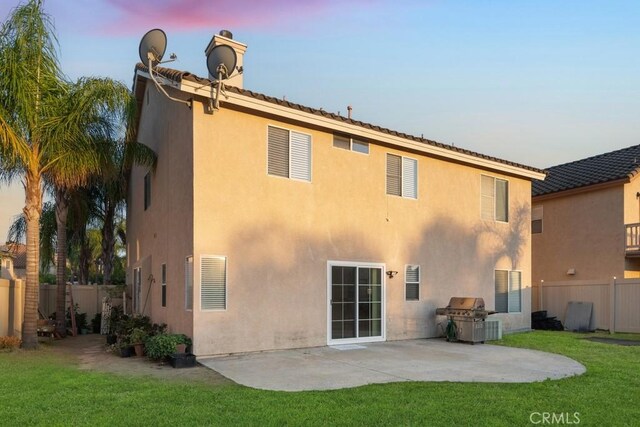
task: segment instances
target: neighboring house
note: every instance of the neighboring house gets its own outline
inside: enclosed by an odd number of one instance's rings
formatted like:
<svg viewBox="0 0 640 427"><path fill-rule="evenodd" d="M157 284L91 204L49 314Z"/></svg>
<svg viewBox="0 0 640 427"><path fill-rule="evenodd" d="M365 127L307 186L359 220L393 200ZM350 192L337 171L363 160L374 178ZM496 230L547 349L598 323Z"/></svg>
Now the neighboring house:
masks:
<svg viewBox="0 0 640 427"><path fill-rule="evenodd" d="M11 269L15 278L20 279L26 279L26 245L17 243L9 243L0 246L0 254L2 254L2 270Z"/></svg>
<svg viewBox="0 0 640 427"><path fill-rule="evenodd" d="M548 174L544 181L533 181L532 235L533 255L533 283L537 286L542 279L546 282L588 280L602 280L606 283L613 278L640 278L640 180L637 175L640 170L640 144L585 159L552 167L546 170Z"/></svg>
<svg viewBox="0 0 640 427"><path fill-rule="evenodd" d="M127 236L128 276L132 289L134 310L193 338L193 350L197 356L229 353L438 336L442 333L434 309L447 304L451 296L483 297L488 309L499 311L505 330L530 329L531 255L530 232L531 180L545 177L541 170L401 133L242 89L241 75L230 81L219 110L207 114L212 82L186 72L163 68L157 69L171 97L193 100L192 109L168 99L154 87L144 66L136 66L134 88L139 106L138 140L152 148L158 155L156 171L133 167L128 195ZM246 46L216 34L208 47L229 43L241 59Z"/></svg>

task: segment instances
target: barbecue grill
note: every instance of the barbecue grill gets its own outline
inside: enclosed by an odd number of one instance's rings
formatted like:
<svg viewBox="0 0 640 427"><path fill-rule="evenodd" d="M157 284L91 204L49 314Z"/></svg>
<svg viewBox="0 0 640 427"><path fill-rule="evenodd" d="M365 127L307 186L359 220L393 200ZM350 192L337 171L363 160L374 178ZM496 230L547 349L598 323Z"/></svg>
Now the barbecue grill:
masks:
<svg viewBox="0 0 640 427"><path fill-rule="evenodd" d="M447 307L437 308L436 315L445 315L449 320L446 333L447 341L462 341L469 342L473 344L477 342L484 343L485 339L485 320L488 315L495 312L485 310L485 306L483 298L464 297L452 297Z"/></svg>

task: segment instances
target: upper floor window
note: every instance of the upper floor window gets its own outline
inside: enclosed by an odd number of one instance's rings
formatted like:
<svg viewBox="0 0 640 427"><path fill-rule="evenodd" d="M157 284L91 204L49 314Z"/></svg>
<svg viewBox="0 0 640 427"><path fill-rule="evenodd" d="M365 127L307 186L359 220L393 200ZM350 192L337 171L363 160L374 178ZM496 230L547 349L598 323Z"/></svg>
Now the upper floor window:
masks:
<svg viewBox="0 0 640 427"><path fill-rule="evenodd" d="M537 206L532 209L531 220L531 230L532 234L539 234L543 232L543 206Z"/></svg>
<svg viewBox="0 0 640 427"><path fill-rule="evenodd" d="M146 209L150 206L151 200L151 174L150 172L145 175L144 180L144 210L148 210Z"/></svg>
<svg viewBox="0 0 640 427"><path fill-rule="evenodd" d="M268 126L268 174L288 178L311 181L311 136L286 129Z"/></svg>
<svg viewBox="0 0 640 427"><path fill-rule="evenodd" d="M509 201L508 182L507 180L500 179L485 175L481 175L481 218L487 220L493 220L503 222L508 222Z"/></svg>
<svg viewBox="0 0 640 427"><path fill-rule="evenodd" d="M417 197L417 160L401 156L391 154L387 154L387 173L386 194L416 199Z"/></svg>
<svg viewBox="0 0 640 427"><path fill-rule="evenodd" d="M365 154L369 154L369 143L364 141L341 135L334 135L333 144L334 147L353 151Z"/></svg>

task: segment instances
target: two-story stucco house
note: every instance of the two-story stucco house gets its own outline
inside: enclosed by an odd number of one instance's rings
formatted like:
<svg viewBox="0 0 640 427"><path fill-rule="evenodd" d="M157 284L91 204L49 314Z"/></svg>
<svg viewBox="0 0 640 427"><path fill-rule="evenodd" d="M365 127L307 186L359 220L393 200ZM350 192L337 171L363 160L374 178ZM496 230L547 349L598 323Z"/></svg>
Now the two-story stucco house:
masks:
<svg viewBox="0 0 640 427"><path fill-rule="evenodd" d="M640 181L637 176L640 171L640 144L576 161L548 168L545 181L535 181L533 185L532 235L533 249L533 280L536 285L542 281L608 280L613 277L622 278L640 278Z"/></svg>
<svg viewBox="0 0 640 427"><path fill-rule="evenodd" d="M227 96L220 96L220 108L210 114L211 81L180 71L158 67L158 77L172 97L192 101L192 109L169 99L155 88L144 65L136 66L134 88L139 104L138 140L152 148L158 155L156 171L135 167L132 172L128 201L128 270L136 311L192 337L196 356L438 336L441 332L434 310L454 296L483 297L488 309L499 311L506 331L530 328L531 253L530 234L531 180L544 178L541 170L412 136L246 90L240 74L227 81ZM241 60L247 46L216 34L208 48L220 43L232 46Z"/></svg>

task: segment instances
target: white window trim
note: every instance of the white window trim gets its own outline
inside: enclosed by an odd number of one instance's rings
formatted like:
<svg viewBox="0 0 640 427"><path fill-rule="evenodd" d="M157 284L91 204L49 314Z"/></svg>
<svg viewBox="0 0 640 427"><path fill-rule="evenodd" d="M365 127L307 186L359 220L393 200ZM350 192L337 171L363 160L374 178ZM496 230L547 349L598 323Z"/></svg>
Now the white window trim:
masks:
<svg viewBox="0 0 640 427"><path fill-rule="evenodd" d="M184 301L184 305L185 311L189 312L193 311L193 307L195 303L195 297L196 293L194 287L195 289L195 275L196 271L195 260L192 254L184 258L184 275L185 279L184 284L184 294L185 298ZM190 257L191 259L192 268L191 281L192 281L191 286L191 293L192 291L191 300L191 308L187 308L187 303L189 295L188 296L187 275L187 264Z"/></svg>
<svg viewBox="0 0 640 427"><path fill-rule="evenodd" d="M418 200L419 192L419 162L417 158L409 157L394 153L387 152L385 156L385 196L398 197L408 200ZM388 194L387 191L388 176L387 169L387 156L389 155L397 156L401 158L401 173L403 173L404 158L405 159L415 160L415 176L416 196L414 197L405 196L404 194L398 195L392 194ZM404 192L403 178L401 174L401 193L405 193Z"/></svg>
<svg viewBox="0 0 640 427"><path fill-rule="evenodd" d="M327 263L327 345L355 344L359 343L376 342L386 341L386 276L386 264L377 263L329 260ZM366 337L341 339L331 340L332 328L332 308L331 304L332 284L332 266L358 267L371 268L381 268L381 295L382 299L381 310L381 337Z"/></svg>
<svg viewBox="0 0 640 427"><path fill-rule="evenodd" d="M404 301L411 303L420 302L422 274L422 269L420 264L406 264L404 268L404 276L405 274L404 281ZM414 299L408 300L406 290L407 292L407 283L417 283L415 282L408 282L406 276L406 272L408 267L415 267L418 266L418 299Z"/></svg>
<svg viewBox="0 0 640 427"><path fill-rule="evenodd" d="M494 268L494 282L493 280L494 286L494 310L495 308L495 291L496 271L506 271L508 280L507 285L507 312L497 312L496 314L506 315L511 314L520 314L524 312L522 311L523 305L523 291L522 274L522 270L512 270L500 268ZM520 281L521 279L520 288L520 311L509 311L509 291L511 283L511 278L509 273L516 272L520 273Z"/></svg>
<svg viewBox="0 0 640 427"><path fill-rule="evenodd" d="M200 256L200 263L199 270L201 271L202 261L203 258L214 258L223 259L225 262L225 285L224 289L225 307L224 309L202 309L201 292L202 276L201 272L200 273L199 283L198 296L198 306L201 312L223 312L227 311L229 306L228 293L229 262L227 256L219 255L211 255L205 254Z"/></svg>
<svg viewBox="0 0 640 427"><path fill-rule="evenodd" d="M510 180L508 179L491 175L481 174L480 187L480 218L485 221L493 221L498 223L507 224L509 223L510 213L510 197L511 199L510 190L511 186L510 184ZM493 179L494 185L493 215L493 219L491 220L483 218L482 213L482 175ZM507 221L504 221L496 219L496 184L497 180L499 180L507 182Z"/></svg>
<svg viewBox="0 0 640 427"><path fill-rule="evenodd" d="M313 179L313 135L310 133L303 132L280 126L271 124L267 124L266 131L266 173L268 177L286 179L306 183L312 183ZM289 176L285 177L278 175L269 174L269 127L285 130L289 132L289 143L288 147L289 153ZM309 180L300 179L291 177L291 132L295 132L299 134L309 136L310 140L309 157Z"/></svg>
<svg viewBox="0 0 640 427"><path fill-rule="evenodd" d="M368 141L363 140L355 138L351 136L344 135L340 134L333 134L334 139L337 136L342 137L349 140L349 148L348 150L338 147L336 147L333 143L334 141L332 140L332 147L335 148L356 153L362 155L366 155L367 157L370 153L370 142ZM367 152L365 153L353 149L354 140L358 143L362 144L366 144L367 148Z"/></svg>

